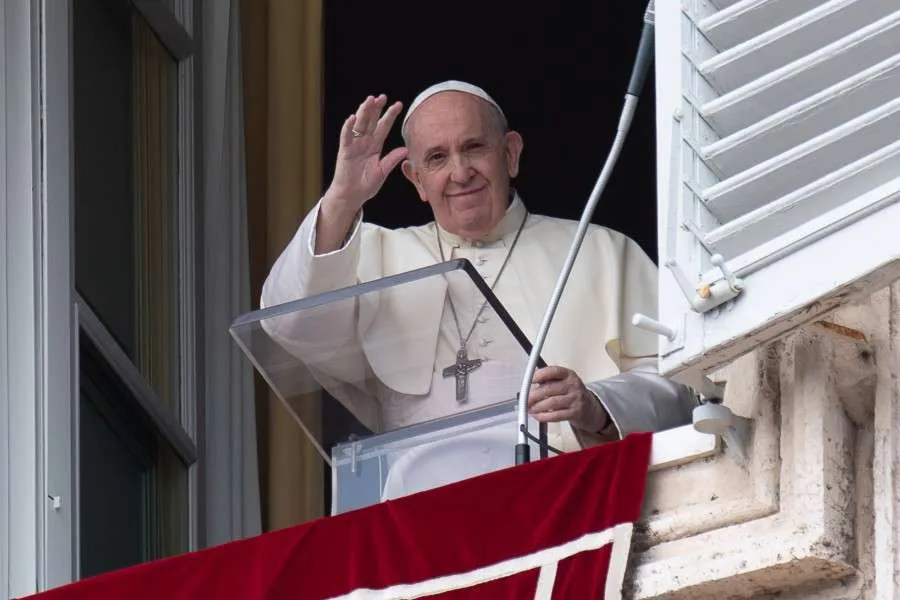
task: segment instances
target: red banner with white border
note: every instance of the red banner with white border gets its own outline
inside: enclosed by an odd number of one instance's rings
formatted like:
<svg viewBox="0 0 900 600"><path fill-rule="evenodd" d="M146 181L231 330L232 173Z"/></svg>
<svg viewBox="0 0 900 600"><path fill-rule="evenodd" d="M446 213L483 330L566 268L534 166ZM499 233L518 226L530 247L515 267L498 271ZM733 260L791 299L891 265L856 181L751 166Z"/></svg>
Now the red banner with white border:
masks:
<svg viewBox="0 0 900 600"><path fill-rule="evenodd" d="M617 442L511 468L348 513L212 548L104 574L31 597L42 600L70 600L120 598L360 599L457 598L475 599L528 598L557 599L612 599L620 597L634 523L638 520L644 495L652 441L651 433L638 433Z"/></svg>

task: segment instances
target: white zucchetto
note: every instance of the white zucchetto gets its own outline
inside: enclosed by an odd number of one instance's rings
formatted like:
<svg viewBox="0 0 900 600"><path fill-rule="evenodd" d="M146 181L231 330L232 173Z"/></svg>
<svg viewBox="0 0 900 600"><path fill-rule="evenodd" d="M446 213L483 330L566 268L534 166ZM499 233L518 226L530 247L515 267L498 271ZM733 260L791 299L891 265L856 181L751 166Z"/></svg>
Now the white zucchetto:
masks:
<svg viewBox="0 0 900 600"><path fill-rule="evenodd" d="M449 91L455 91L467 93L478 97L486 101L496 108L505 121L506 117L502 110L495 100L481 88L470 83L454 80L450 80L432 85L420 93L409 106L402 123L404 128L411 114L426 100L432 96L439 93Z"/></svg>

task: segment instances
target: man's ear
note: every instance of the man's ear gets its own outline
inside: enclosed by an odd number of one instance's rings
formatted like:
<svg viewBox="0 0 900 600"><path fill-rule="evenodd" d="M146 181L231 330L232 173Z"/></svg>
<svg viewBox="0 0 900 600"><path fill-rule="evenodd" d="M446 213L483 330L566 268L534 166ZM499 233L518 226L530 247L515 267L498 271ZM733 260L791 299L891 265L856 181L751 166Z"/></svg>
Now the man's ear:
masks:
<svg viewBox="0 0 900 600"><path fill-rule="evenodd" d="M405 159L401 164L401 170L403 174L415 187L420 198L423 202L427 202L425 192L419 180L418 174L409 159Z"/></svg>
<svg viewBox="0 0 900 600"><path fill-rule="evenodd" d="M516 177L519 171L519 163L523 147L523 138L518 132L510 130L505 134L506 144L506 157L508 174L511 179Z"/></svg>

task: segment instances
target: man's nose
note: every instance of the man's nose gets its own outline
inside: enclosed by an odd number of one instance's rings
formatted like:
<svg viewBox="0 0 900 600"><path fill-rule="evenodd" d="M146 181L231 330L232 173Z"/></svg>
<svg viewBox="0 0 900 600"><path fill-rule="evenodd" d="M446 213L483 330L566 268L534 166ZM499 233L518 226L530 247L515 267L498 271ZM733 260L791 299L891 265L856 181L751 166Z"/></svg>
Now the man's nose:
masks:
<svg viewBox="0 0 900 600"><path fill-rule="evenodd" d="M473 175L473 170L469 158L462 153L458 153L451 156L451 180L455 183L465 183L470 180Z"/></svg>

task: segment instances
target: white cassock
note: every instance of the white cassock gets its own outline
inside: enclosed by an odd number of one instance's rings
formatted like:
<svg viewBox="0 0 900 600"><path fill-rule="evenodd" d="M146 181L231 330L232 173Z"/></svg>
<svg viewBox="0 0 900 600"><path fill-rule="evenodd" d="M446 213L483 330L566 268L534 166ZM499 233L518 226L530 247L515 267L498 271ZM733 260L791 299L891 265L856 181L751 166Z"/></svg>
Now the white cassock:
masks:
<svg viewBox="0 0 900 600"><path fill-rule="evenodd" d="M461 406L456 399L454 378L444 378L442 370L455 362L461 340L447 298L447 285L437 282L411 293L382 294L374 304L366 302L329 321L328 331L309 331L301 321L281 316L264 327L279 344L301 357L313 347L321 354L324 335L340 348L342 359L323 365L320 383L365 425L378 433L512 398L518 391L527 356L491 308L482 312L467 344L469 358L483 358L483 365L469 375L470 402ZM656 315L657 268L633 240L608 228L592 225L584 240L541 353L547 364L572 368L601 401L621 437L632 431L657 431L689 422L693 398L688 390L655 375L657 336L630 325L634 312ZM269 274L262 291L262 308L442 262L435 223L393 230L362 222L361 215L343 248L327 254L313 255L318 204L307 216ZM574 221L530 214L500 279L496 278L527 212L517 193L502 220L488 238L473 244L441 229L440 234L445 259L469 259L528 339L534 340L578 226ZM458 465L452 469L446 453L439 469L412 464L394 479L403 481L404 492L431 487L511 464L516 434L511 428L503 434L486 432L479 439L453 440ZM450 285L449 294L465 336L476 317L483 298L471 287ZM549 424L548 443L567 452L598 442L595 433L577 431L568 423ZM441 474L422 482L421 474ZM397 331L415 331L413 336L397 335Z"/></svg>

